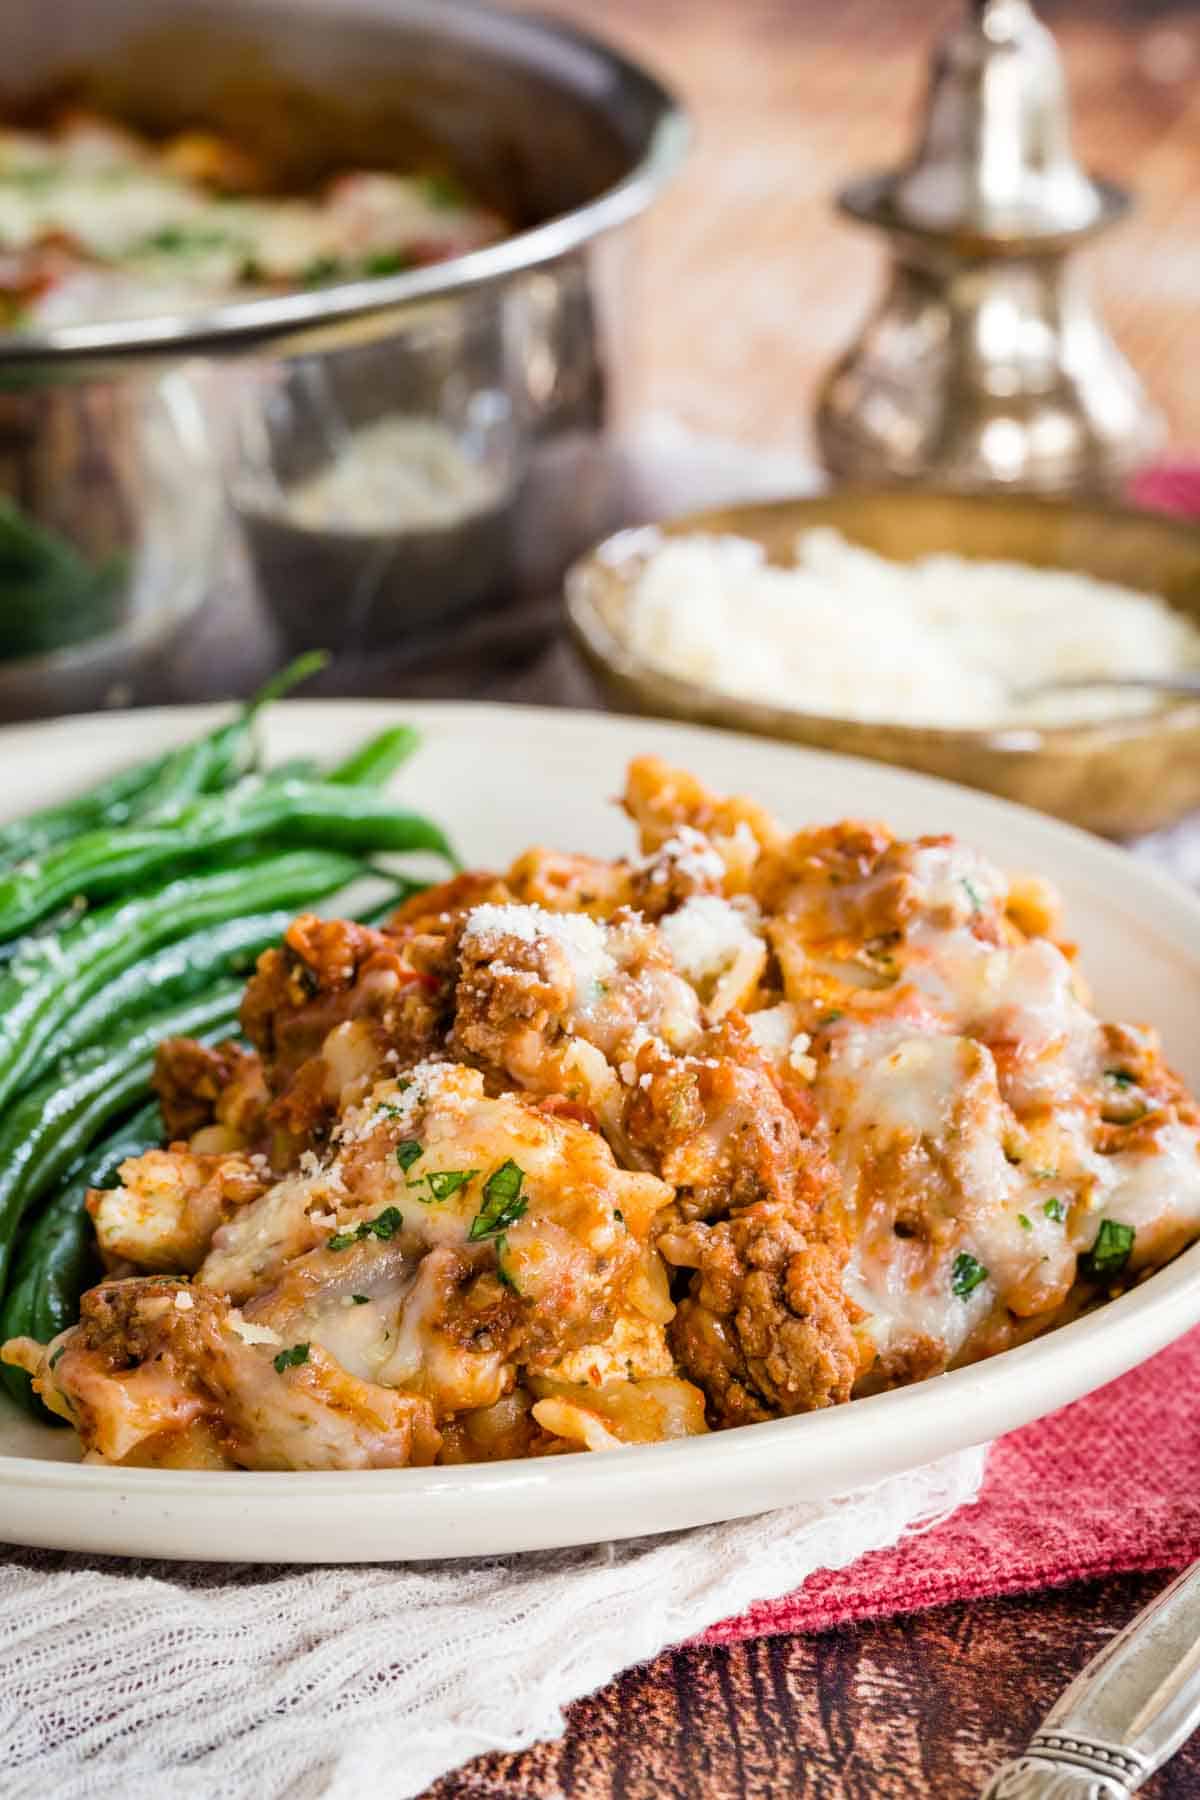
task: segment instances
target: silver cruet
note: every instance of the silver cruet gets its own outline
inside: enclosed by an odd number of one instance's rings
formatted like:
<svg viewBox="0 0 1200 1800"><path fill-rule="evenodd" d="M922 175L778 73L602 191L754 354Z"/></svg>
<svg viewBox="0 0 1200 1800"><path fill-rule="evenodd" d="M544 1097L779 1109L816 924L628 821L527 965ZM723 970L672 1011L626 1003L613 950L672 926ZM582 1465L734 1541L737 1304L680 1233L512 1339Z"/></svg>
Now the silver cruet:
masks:
<svg viewBox="0 0 1200 1800"><path fill-rule="evenodd" d="M827 376L819 400L816 431L825 462L837 477L876 482L917 482L960 489L1017 488L1052 493L1113 488L1156 447L1162 426L1130 365L1108 336L1088 300L1074 251L1126 211L1128 194L1082 170L1072 150L1065 82L1055 40L1025 0L977 0L936 51L920 143L904 167L854 181L839 197L848 216L886 232L893 262L882 294L859 338Z"/></svg>

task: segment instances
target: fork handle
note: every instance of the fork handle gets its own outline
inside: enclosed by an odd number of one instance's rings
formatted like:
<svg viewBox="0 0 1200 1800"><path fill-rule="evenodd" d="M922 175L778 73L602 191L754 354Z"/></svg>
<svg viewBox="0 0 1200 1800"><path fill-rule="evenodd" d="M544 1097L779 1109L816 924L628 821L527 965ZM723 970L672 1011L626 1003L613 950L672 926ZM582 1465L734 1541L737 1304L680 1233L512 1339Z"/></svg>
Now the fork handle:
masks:
<svg viewBox="0 0 1200 1800"><path fill-rule="evenodd" d="M1152 1772L1153 1766L1113 1746L1079 1738L1062 1738L1057 1734L1038 1732L1023 1756L1000 1767L984 1790L980 1800L1127 1800Z"/></svg>
<svg viewBox="0 0 1200 1800"><path fill-rule="evenodd" d="M1174 1580L1095 1656L1055 1704L1021 1757L1001 1767L984 1791L982 1800L1127 1800L1200 1724L1200 1566L1198 1562Z"/></svg>

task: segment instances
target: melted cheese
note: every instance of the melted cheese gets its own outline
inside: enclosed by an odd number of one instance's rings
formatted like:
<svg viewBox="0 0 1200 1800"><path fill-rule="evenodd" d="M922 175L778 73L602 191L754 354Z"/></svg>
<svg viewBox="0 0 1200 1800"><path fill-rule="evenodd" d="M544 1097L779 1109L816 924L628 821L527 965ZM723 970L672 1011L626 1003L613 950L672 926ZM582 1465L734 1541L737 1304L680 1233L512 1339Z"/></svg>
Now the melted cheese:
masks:
<svg viewBox="0 0 1200 1800"><path fill-rule="evenodd" d="M1200 1228L1200 1162L1194 1130L1172 1121L1159 1128L1152 1149L1097 1158L1102 1180L1088 1219L1081 1248L1090 1248L1102 1217L1134 1228L1136 1235L1130 1264L1137 1269L1175 1254Z"/></svg>
<svg viewBox="0 0 1200 1800"><path fill-rule="evenodd" d="M1000 1093L994 1060L986 1046L968 1037L933 1034L910 1036L904 1023L890 1021L869 1029L852 1024L838 1034L838 1045L821 1076L819 1090L835 1121L834 1154L842 1175L853 1244L846 1290L870 1313L870 1332L881 1351L918 1337L942 1346L947 1361L957 1356L1000 1299L1021 1313L1039 1309L1071 1282L1075 1256L1061 1224L1044 1214L1045 1193L1014 1153L1021 1136L1019 1123ZM986 1272L973 1287L955 1275L966 1256Z"/></svg>

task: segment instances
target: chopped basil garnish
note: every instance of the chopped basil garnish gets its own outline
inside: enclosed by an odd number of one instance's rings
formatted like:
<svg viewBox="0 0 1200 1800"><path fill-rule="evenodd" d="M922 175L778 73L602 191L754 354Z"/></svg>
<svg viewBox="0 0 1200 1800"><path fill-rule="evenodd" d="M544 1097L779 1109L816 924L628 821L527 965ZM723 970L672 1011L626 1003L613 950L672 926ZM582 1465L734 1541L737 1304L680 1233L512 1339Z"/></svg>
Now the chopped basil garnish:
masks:
<svg viewBox="0 0 1200 1800"><path fill-rule="evenodd" d="M62 170L53 167L33 165L26 167L5 168L2 176L3 184L8 187L14 187L28 194L41 193L59 183L62 178Z"/></svg>
<svg viewBox="0 0 1200 1800"><path fill-rule="evenodd" d="M362 273L369 277L381 277L404 271L411 266L409 258L398 250L376 252L366 257L362 266Z"/></svg>
<svg viewBox="0 0 1200 1800"><path fill-rule="evenodd" d="M1056 1222L1064 1222L1066 1215L1066 1209L1064 1201L1058 1197L1052 1197L1044 1203L1043 1210L1047 1217Z"/></svg>
<svg viewBox="0 0 1200 1800"><path fill-rule="evenodd" d="M613 1217L619 1222L624 1223L624 1215L621 1209L617 1208L613 1208Z"/></svg>
<svg viewBox="0 0 1200 1800"><path fill-rule="evenodd" d="M1121 1088L1128 1088L1135 1085L1135 1076L1130 1072L1119 1069L1109 1069L1104 1072L1106 1078Z"/></svg>
<svg viewBox="0 0 1200 1800"><path fill-rule="evenodd" d="M317 286L336 279L343 273L344 265L337 257L325 255L314 258L301 273L300 280L303 286Z"/></svg>
<svg viewBox="0 0 1200 1800"><path fill-rule="evenodd" d="M144 239L139 247L142 251L170 254L192 254L225 247L231 242L226 231L209 227L186 226L175 224L165 226Z"/></svg>
<svg viewBox="0 0 1200 1800"><path fill-rule="evenodd" d="M819 1025L824 1026L830 1025L840 1020L844 1017L844 1013L840 1010L835 1009L824 1015L819 1021Z"/></svg>
<svg viewBox="0 0 1200 1800"><path fill-rule="evenodd" d="M274 1366L277 1372L282 1374L286 1369L308 1363L310 1345L305 1342L280 1351L274 1358Z"/></svg>
<svg viewBox="0 0 1200 1800"><path fill-rule="evenodd" d="M507 1237L502 1233L496 1241L497 1274L502 1284L513 1292L519 1295L521 1291L516 1282L506 1268L504 1259L508 1251Z"/></svg>
<svg viewBox="0 0 1200 1800"><path fill-rule="evenodd" d="M1032 1231L1033 1227L1032 1220L1023 1212L1017 1215L1018 1221L1021 1227L1027 1231Z"/></svg>
<svg viewBox="0 0 1200 1800"><path fill-rule="evenodd" d="M988 1278L988 1270L967 1252L959 1252L955 1258L952 1271L952 1291L958 1298L965 1299L983 1282Z"/></svg>
<svg viewBox="0 0 1200 1800"><path fill-rule="evenodd" d="M977 912L983 910L983 901L977 889L969 878L964 877L961 881L962 886L971 902L973 910Z"/></svg>
<svg viewBox="0 0 1200 1800"><path fill-rule="evenodd" d="M355 1294L350 1297L355 1306L369 1303L369 1296L361 1294Z"/></svg>
<svg viewBox="0 0 1200 1800"><path fill-rule="evenodd" d="M425 196L430 204L439 210L460 208L466 204L466 194L461 184L452 174L445 172L433 172L423 177L422 184Z"/></svg>
<svg viewBox="0 0 1200 1800"><path fill-rule="evenodd" d="M423 1153L423 1146L416 1140L408 1139L402 1141L397 1147L395 1154L396 1160L403 1171L407 1172L420 1157Z"/></svg>
<svg viewBox="0 0 1200 1800"><path fill-rule="evenodd" d="M1126 1266L1135 1241L1135 1228L1107 1218L1101 1221L1097 1237L1091 1249L1080 1260L1082 1270L1090 1279L1107 1280L1120 1273Z"/></svg>
<svg viewBox="0 0 1200 1800"><path fill-rule="evenodd" d="M49 1360L48 1367L52 1371L55 1366L67 1349L67 1345L64 1343L58 1347Z"/></svg>
<svg viewBox="0 0 1200 1800"><path fill-rule="evenodd" d="M469 1183L480 1172L476 1169L448 1171L432 1171L425 1178L433 1199L439 1201L447 1199Z"/></svg>
<svg viewBox="0 0 1200 1800"><path fill-rule="evenodd" d="M483 1191L483 1204L472 1223L468 1233L469 1241L476 1241L503 1232L526 1213L528 1202L521 1192L525 1172L511 1159L507 1159L488 1178Z"/></svg>
<svg viewBox="0 0 1200 1800"><path fill-rule="evenodd" d="M363 1221L353 1230L336 1233L326 1240L326 1248L335 1251L341 1251L372 1236L387 1241L403 1226L403 1214L396 1206L389 1206L372 1219Z"/></svg>

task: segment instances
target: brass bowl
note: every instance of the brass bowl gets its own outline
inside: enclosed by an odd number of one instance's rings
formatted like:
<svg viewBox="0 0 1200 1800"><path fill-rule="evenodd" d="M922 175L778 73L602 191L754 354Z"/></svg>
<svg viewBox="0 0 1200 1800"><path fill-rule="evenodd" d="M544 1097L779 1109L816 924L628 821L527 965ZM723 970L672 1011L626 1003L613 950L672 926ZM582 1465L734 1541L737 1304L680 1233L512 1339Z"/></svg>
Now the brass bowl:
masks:
<svg viewBox="0 0 1200 1800"><path fill-rule="evenodd" d="M841 489L827 496L714 508L640 530L623 531L604 541L569 571L566 586L567 615L574 638L609 694L625 709L723 726L901 765L987 790L1109 836L1131 836L1172 823L1200 804L1200 700L1172 701L1140 716L1051 728L951 729L839 718L750 701L654 670L626 646L620 627L632 580L658 538L699 531L739 534L762 543L772 563L790 564L797 533L818 526L834 527L850 540L901 562L938 552L1075 571L1156 594L1200 625L1200 529L1165 517L1112 506L999 495L975 496L933 492Z"/></svg>

